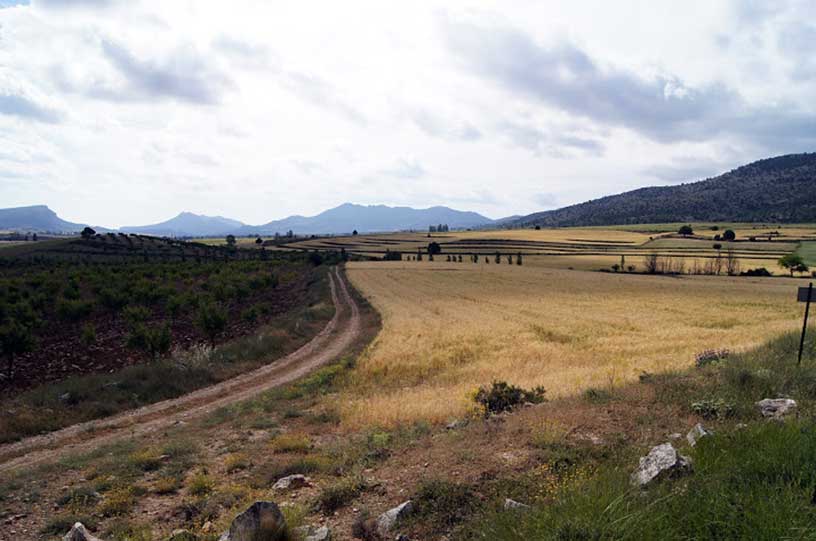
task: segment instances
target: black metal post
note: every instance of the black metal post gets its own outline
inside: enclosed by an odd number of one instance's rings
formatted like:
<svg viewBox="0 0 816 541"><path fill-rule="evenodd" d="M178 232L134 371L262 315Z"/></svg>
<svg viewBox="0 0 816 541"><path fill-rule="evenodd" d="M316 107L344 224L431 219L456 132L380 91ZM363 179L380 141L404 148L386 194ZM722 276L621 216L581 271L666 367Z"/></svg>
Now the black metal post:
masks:
<svg viewBox="0 0 816 541"><path fill-rule="evenodd" d="M808 288L805 311L803 327L800 341L800 345L797 365L801 364L806 333L809 313L809 309L812 298L813 284L811 281Z"/></svg>

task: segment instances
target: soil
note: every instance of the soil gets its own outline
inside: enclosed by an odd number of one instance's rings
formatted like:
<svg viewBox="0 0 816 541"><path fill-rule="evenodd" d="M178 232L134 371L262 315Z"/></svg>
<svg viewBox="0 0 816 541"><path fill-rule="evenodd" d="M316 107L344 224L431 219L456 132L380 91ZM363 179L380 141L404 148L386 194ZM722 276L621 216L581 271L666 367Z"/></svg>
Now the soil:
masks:
<svg viewBox="0 0 816 541"><path fill-rule="evenodd" d="M337 358L355 339L360 331L359 309L338 269L330 277L333 302L336 308L334 317L316 337L296 351L259 369L175 399L164 401L111 417L79 424L45 435L32 437L11 444L0 446L0 473L8 473L23 467L29 467L73 453L90 450L126 437L131 438L151 433L204 415L224 406L245 400L265 391L288 383Z"/></svg>

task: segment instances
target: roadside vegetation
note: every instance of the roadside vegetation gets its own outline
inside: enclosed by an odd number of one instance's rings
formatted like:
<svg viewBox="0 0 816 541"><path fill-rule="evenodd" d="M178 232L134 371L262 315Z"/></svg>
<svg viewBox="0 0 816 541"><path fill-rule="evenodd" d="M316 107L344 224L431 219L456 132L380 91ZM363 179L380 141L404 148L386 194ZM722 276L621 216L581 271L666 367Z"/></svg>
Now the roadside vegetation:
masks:
<svg viewBox="0 0 816 541"><path fill-rule="evenodd" d="M0 383L5 391L0 406L11 414L0 417L0 442L6 442L177 396L244 372L296 349L324 327L334 313L325 265L316 265L304 254L277 254L264 260L194 261L161 261L145 263L141 258L122 263L15 260L0 260L0 345L3 356Z"/></svg>

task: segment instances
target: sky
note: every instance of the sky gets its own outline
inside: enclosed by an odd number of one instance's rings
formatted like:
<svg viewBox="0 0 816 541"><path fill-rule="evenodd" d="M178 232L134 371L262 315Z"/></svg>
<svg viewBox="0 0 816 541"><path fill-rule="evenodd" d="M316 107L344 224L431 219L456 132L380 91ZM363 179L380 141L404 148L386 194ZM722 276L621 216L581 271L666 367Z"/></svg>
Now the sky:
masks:
<svg viewBox="0 0 816 541"><path fill-rule="evenodd" d="M256 225L293 214L311 215L345 202L425 207L443 205L496 218L550 209L640 187L699 180L764 157L816 150L816 4L810 1L481 1L400 2L224 0L0 0L0 207L47 204L64 219L112 227L160 222L182 211L225 216Z"/></svg>

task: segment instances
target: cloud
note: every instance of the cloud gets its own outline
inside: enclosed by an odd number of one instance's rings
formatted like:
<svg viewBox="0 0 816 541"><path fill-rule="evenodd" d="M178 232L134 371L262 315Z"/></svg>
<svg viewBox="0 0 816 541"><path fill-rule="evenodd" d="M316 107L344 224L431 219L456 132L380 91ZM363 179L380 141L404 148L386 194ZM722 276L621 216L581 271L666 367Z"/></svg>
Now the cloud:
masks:
<svg viewBox="0 0 816 541"><path fill-rule="evenodd" d="M443 19L442 28L447 45L468 71L524 98L603 125L628 128L658 142L705 141L724 134L733 135L762 143L805 136L810 142L816 142L816 115L798 109L789 104L761 107L750 106L735 90L717 82L696 88L688 87L677 75L646 77L632 71L615 67L604 67L582 50L568 42L561 42L549 47L543 47L522 31L506 26L477 26L466 23L457 23ZM769 127L774 132L757 135L757 126Z"/></svg>
<svg viewBox="0 0 816 541"><path fill-rule="evenodd" d="M34 0L34 6L49 9L65 9L88 8L105 8L124 3L123 0Z"/></svg>
<svg viewBox="0 0 816 541"><path fill-rule="evenodd" d="M481 139L482 135L481 131L469 122L457 121L452 121L426 109L420 108L416 108L409 112L412 121L418 128L428 135L448 140L469 141L475 141Z"/></svg>
<svg viewBox="0 0 816 541"><path fill-rule="evenodd" d="M41 105L24 96L8 94L0 94L0 114L19 117L25 119L54 124L60 122L61 118L61 114L54 110Z"/></svg>
<svg viewBox="0 0 816 541"><path fill-rule="evenodd" d="M29 5L29 0L0 0L0 9L21 6Z"/></svg>
<svg viewBox="0 0 816 541"><path fill-rule="evenodd" d="M580 156L601 156L604 151L604 145L598 140L567 133L562 133L557 130L550 129L546 130L525 122L509 121L505 120L497 124L495 130L515 145L529 150L538 155L544 154L556 158L566 158Z"/></svg>
<svg viewBox="0 0 816 541"><path fill-rule="evenodd" d="M394 166L381 171L382 174L401 179L417 179L426 176L426 172L422 165L416 160L409 161L404 159L399 161Z"/></svg>
<svg viewBox="0 0 816 541"><path fill-rule="evenodd" d="M315 75L294 71L281 71L279 81L284 88L303 100L314 105L341 115L352 122L359 125L365 125L367 121L364 115L355 107L342 98L337 88L327 81Z"/></svg>
<svg viewBox="0 0 816 541"><path fill-rule="evenodd" d="M158 99L172 99L183 102L202 105L212 105L220 102L223 94L234 85L231 79L213 67L204 57L191 47L181 48L161 61L141 60L123 46L103 38L101 45L103 55L121 75L122 80L117 82L93 83L82 91L89 96L110 101L148 101Z"/></svg>
<svg viewBox="0 0 816 541"><path fill-rule="evenodd" d="M558 198L555 194L549 193L539 193L534 196L535 202L540 206L545 209L549 209L558 207Z"/></svg>
<svg viewBox="0 0 816 541"><path fill-rule="evenodd" d="M232 61L241 67L248 68L265 68L270 67L270 51L265 45L253 43L226 35L219 35L213 42L213 47L230 57Z"/></svg>
<svg viewBox="0 0 816 541"><path fill-rule="evenodd" d="M693 182L715 176L723 170L722 167L708 163L697 163L683 164L678 162L674 162L670 164L658 165L650 166L641 170L644 175L670 183Z"/></svg>

